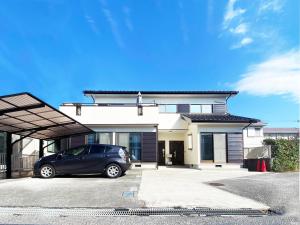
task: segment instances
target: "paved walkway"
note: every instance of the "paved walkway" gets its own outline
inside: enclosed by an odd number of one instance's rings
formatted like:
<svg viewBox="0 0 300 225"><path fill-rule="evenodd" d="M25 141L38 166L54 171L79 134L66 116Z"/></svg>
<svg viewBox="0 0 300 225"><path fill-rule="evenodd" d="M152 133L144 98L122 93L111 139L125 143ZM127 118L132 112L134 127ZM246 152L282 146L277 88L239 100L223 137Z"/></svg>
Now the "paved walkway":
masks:
<svg viewBox="0 0 300 225"><path fill-rule="evenodd" d="M138 196L139 200L145 201L146 207L170 207L174 206L187 207L192 207L196 206L200 207L219 208L242 208L265 209L269 208L267 205L248 198L239 196L217 188L207 184L222 179L229 179L247 176L257 175L259 173L253 172L249 172L243 169L229 170L198 170L182 168L161 168L158 170L144 170L142 173L142 179Z"/></svg>

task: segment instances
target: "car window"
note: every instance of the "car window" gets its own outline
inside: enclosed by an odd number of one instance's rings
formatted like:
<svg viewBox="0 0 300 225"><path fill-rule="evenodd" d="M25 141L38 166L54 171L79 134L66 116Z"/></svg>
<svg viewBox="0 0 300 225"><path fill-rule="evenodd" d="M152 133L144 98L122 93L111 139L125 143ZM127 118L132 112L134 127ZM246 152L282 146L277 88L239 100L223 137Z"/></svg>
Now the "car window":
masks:
<svg viewBox="0 0 300 225"><path fill-rule="evenodd" d="M106 146L106 148L105 152L107 153L111 153L115 151L115 148L111 146Z"/></svg>
<svg viewBox="0 0 300 225"><path fill-rule="evenodd" d="M73 148L65 151L65 155L72 156L77 156L81 154L85 151L86 147L87 146L82 146L74 148Z"/></svg>
<svg viewBox="0 0 300 225"><path fill-rule="evenodd" d="M105 147L106 146L100 145L92 145L90 150L90 154L97 154L104 153Z"/></svg>

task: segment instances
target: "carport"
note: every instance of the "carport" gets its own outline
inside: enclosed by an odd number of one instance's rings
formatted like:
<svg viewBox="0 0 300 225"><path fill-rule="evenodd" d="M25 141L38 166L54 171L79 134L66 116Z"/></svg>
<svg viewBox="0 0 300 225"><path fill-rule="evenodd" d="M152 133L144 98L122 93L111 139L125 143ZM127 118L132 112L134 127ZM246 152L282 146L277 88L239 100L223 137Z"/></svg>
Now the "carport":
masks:
<svg viewBox="0 0 300 225"><path fill-rule="evenodd" d="M92 130L56 109L50 105L29 93L25 92L10 95L0 96L0 132L6 132L6 155L5 159L6 167L6 178L11 178L12 171L11 158L13 147L14 144L28 137L39 139L39 157L42 157L44 153L44 148L50 145L43 146L43 141L53 140L54 141L58 141L64 138L93 132ZM12 134L20 135L19 139L12 142Z"/></svg>

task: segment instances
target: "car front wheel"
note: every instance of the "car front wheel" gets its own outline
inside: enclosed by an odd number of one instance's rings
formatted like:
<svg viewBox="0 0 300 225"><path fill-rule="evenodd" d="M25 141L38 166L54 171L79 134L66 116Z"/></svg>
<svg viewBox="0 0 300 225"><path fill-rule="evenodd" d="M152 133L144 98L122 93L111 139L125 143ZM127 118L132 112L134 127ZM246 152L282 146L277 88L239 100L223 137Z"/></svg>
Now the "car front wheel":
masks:
<svg viewBox="0 0 300 225"><path fill-rule="evenodd" d="M109 164L106 168L106 173L107 177L112 178L116 178L120 176L121 176L122 172L122 170L120 166L119 165L112 163L114 164Z"/></svg>
<svg viewBox="0 0 300 225"><path fill-rule="evenodd" d="M40 170L40 174L42 178L51 178L55 176L55 171L53 167L54 166L48 165L43 165Z"/></svg>

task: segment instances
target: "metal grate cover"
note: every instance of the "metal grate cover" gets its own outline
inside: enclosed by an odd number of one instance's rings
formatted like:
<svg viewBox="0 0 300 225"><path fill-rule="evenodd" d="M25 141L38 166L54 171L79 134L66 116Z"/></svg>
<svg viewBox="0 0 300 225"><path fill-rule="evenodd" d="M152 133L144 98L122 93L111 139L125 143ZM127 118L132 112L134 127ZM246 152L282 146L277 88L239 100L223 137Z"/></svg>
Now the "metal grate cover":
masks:
<svg viewBox="0 0 300 225"><path fill-rule="evenodd" d="M93 208L51 208L29 207L0 207L0 214L11 215L37 215L60 216L78 216L82 217L87 216L263 216L268 215L268 211L251 209L221 209L199 208L109 208L105 209Z"/></svg>

